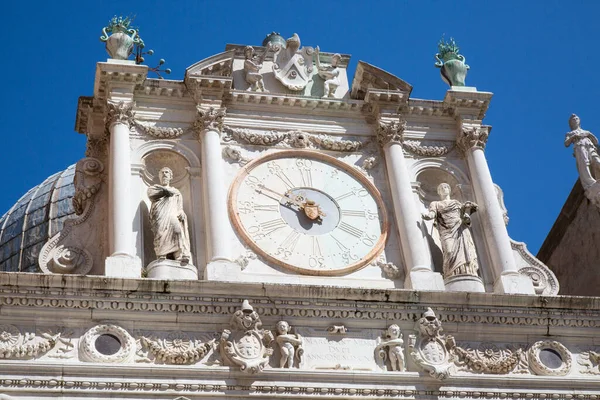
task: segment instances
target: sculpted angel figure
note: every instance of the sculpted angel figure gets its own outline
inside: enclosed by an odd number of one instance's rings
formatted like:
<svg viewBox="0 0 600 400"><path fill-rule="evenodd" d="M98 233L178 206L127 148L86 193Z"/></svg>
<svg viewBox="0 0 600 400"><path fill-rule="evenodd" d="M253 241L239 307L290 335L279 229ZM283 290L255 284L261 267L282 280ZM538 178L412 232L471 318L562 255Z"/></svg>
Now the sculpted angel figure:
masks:
<svg viewBox="0 0 600 400"><path fill-rule="evenodd" d="M580 125L580 119L577 115L572 114L569 120L569 124L571 131L566 134L565 141L565 147L569 147L572 143L574 146L574 156L576 160L577 167L582 185L586 189L596 182L597 179L600 178L600 157L597 150L598 140L591 132L582 129Z"/></svg>
<svg viewBox="0 0 600 400"><path fill-rule="evenodd" d="M261 56L257 55L253 47L251 46L246 46L244 50L245 59L244 64L244 68L246 80L249 85L248 91L262 92L266 92L263 80L263 76L260 72L266 55L270 49L270 44Z"/></svg>
<svg viewBox="0 0 600 400"><path fill-rule="evenodd" d="M290 333L291 328L286 321L278 321L276 328L277 332L276 341L280 348L281 355L280 362L280 368L292 368L296 357L299 360L303 352L302 345L303 341L300 335Z"/></svg>
<svg viewBox="0 0 600 400"><path fill-rule="evenodd" d="M404 371L405 362L403 348L404 342L402 338L401 331L398 325L394 324L389 326L383 339L379 339L380 343L377 344L375 351L378 355L385 360L386 356L389 358L392 370L395 371ZM387 354L385 350L387 347Z"/></svg>
<svg viewBox="0 0 600 400"><path fill-rule="evenodd" d="M476 251L469 228L471 221L470 214L476 211L478 207L476 204L469 201L462 203L457 200L450 198L451 189L449 184L445 183L441 183L437 189L440 200L431 202L428 212L422 215L424 219L429 220L434 219L434 222L438 229L442 246L443 262L443 272L444 278L448 278L458 275L470 275L477 276L478 266Z"/></svg>
<svg viewBox="0 0 600 400"><path fill-rule="evenodd" d="M317 46L315 50L316 56L315 60L318 74L321 78L325 80L324 85L324 93L323 98L333 98L336 90L340 83L339 77L340 71L338 65L341 60L341 56L338 52L331 57L331 66L325 66L321 65L320 60L319 47Z"/></svg>
<svg viewBox="0 0 600 400"><path fill-rule="evenodd" d="M151 228L154 235L154 247L156 255L159 259L172 259L181 261L182 264L188 264L191 258L188 224L186 215L183 210L183 201L180 191L169 185L173 178L173 173L170 168L164 167L158 172L160 184L154 185L148 188L148 196L151 201L150 216Z"/></svg>

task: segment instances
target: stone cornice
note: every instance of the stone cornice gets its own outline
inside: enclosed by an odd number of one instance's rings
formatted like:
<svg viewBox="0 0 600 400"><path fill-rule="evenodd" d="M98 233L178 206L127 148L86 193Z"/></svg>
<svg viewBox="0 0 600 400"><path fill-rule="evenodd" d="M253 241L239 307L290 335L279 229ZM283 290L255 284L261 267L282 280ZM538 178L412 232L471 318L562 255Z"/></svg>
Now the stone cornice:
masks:
<svg viewBox="0 0 600 400"><path fill-rule="evenodd" d="M79 96L76 116L75 127L75 131L79 133L86 134L88 133L88 124L91 112L92 112L94 98L90 96Z"/></svg>
<svg viewBox="0 0 600 400"><path fill-rule="evenodd" d="M96 69L96 74L94 86L94 105L103 108L106 101L110 96L110 85L121 85L130 87L130 94L132 97L135 87L143 83L147 77L148 67L143 65L137 65L132 62L109 62L105 63L98 63Z"/></svg>
<svg viewBox="0 0 600 400"><path fill-rule="evenodd" d="M317 110L320 112L334 112L347 111L360 112L364 105L363 101L345 99L325 98L310 97L304 96L285 94L280 94L261 92L261 93L235 90L232 90L228 96L227 103L241 106L246 105L260 105L262 108L270 106L281 108L295 108L303 110Z"/></svg>
<svg viewBox="0 0 600 400"><path fill-rule="evenodd" d="M524 320L536 315L542 319L542 314L557 311L562 313L557 319L594 318L579 326L600 327L600 297L542 296L508 295L484 293L440 292L425 292L397 289L373 289L295 285L263 284L207 281L170 281L143 279L128 279L107 277L31 274L0 272L0 296L3 306L35 306L38 302L40 307L65 307L82 308L71 303L76 299L93 298L110 303L138 299L147 302L149 298L157 300L179 302L185 295L186 300L213 301L238 306L239 300L230 298L232 293L238 293L242 296L261 298L256 304L271 304L275 301L282 306L308 300L323 303L345 305L356 311L356 302L374 306L373 310L396 309L413 310L418 313L429 306L450 311L456 312L456 318L467 317L467 311L476 313L481 312L493 320L500 317L489 313L497 312L514 316L516 325L522 319L525 326ZM37 300L49 296L54 297L54 306L49 302L43 305ZM90 309L94 308L94 304L89 303ZM14 299L7 301L8 296Z"/></svg>
<svg viewBox="0 0 600 400"><path fill-rule="evenodd" d="M444 99L443 102L446 107L452 109L455 118L463 119L467 118L480 120L484 119L486 113L490 103L493 94L489 92L483 92L463 90L448 90Z"/></svg>

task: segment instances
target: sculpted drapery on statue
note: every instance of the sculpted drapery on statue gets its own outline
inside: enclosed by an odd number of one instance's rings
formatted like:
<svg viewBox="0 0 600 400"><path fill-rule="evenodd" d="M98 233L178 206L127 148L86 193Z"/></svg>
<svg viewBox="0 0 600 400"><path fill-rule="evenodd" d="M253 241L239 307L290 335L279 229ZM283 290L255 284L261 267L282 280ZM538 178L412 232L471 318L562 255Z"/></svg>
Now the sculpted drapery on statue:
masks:
<svg viewBox="0 0 600 400"><path fill-rule="evenodd" d="M437 190L441 200L431 202L428 212L423 214L423 219L434 219L438 229L442 246L443 260L443 270L444 278L448 278L459 275L470 275L477 276L478 266L475 248L469 228L470 226L470 214L477 210L477 205L469 201L462 203L457 200L450 198L451 188L446 182L439 185Z"/></svg>
<svg viewBox="0 0 600 400"><path fill-rule="evenodd" d="M181 261L182 264L187 264L191 257L188 224L186 215L183 210L183 204L181 192L169 184L173 178L173 173L170 168L164 167L159 172L159 176L160 184L155 185L148 188L148 196L152 203L150 213L151 228L154 235L154 247L156 255L159 259L172 259Z"/></svg>
<svg viewBox="0 0 600 400"><path fill-rule="evenodd" d="M571 131L566 134L564 145L567 147L573 144L574 148L574 156L576 159L577 167L582 185L584 189L588 189L592 185L600 178L600 157L597 150L598 140L591 132L582 129L580 125L580 119L577 115L572 114L569 120L569 124Z"/></svg>

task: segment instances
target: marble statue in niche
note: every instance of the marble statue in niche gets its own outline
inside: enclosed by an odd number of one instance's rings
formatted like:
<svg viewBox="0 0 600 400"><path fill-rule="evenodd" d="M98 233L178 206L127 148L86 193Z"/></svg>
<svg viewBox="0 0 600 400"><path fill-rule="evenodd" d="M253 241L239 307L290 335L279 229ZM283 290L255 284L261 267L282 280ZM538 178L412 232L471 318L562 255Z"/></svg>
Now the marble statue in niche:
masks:
<svg viewBox="0 0 600 400"><path fill-rule="evenodd" d="M294 365L294 361L296 358L299 362L303 352L302 346L303 342L301 335L291 333L291 328L287 321L279 321L276 326L277 335L275 339L280 349L281 354L280 363L280 368L292 368Z"/></svg>
<svg viewBox="0 0 600 400"><path fill-rule="evenodd" d="M597 150L598 140L591 132L582 129L580 125L580 119L577 115L572 114L569 120L569 124L571 131L566 134L565 141L565 147L569 147L572 143L574 147L574 158L575 156L578 171L583 188L587 189L595 183L600 177L600 157Z"/></svg>
<svg viewBox="0 0 600 400"><path fill-rule="evenodd" d="M442 246L443 260L443 274L445 279L459 275L467 275L478 276L478 265L476 252L470 230L470 215L477 210L477 205L469 201L463 203L450 197L451 191L450 184L442 183L436 188L441 200L431 202L428 213L423 213L423 218L429 220L433 219L438 229Z"/></svg>
<svg viewBox="0 0 600 400"><path fill-rule="evenodd" d="M340 82L339 78L340 72L338 65L341 60L341 56L338 52L331 57L331 65L327 66L321 65L320 60L319 47L317 46L315 50L315 59L317 68L317 72L320 77L325 80L324 85L324 93L323 98L333 98L336 90L339 86Z"/></svg>
<svg viewBox="0 0 600 400"><path fill-rule="evenodd" d="M260 71L263 65L264 60L268 52L271 48L270 44L264 52L260 55L258 55L252 46L246 46L244 50L245 59L244 64L245 79L249 85L248 91L261 92L266 92L263 80L263 77Z"/></svg>
<svg viewBox="0 0 600 400"><path fill-rule="evenodd" d="M183 209L183 200L180 191L169 185L173 178L173 173L171 169L167 167L163 167L159 172L158 176L160 184L154 185L148 188L148 196L151 201L150 216L151 228L154 235L154 247L156 255L159 260L170 259L179 261L183 264L188 264L191 258L189 233L187 217Z"/></svg>
<svg viewBox="0 0 600 400"><path fill-rule="evenodd" d="M405 367L405 362L403 349L404 341L403 342L401 331L398 325L392 323L388 328L380 341L376 347L375 353L383 360L389 359L392 371L404 371Z"/></svg>

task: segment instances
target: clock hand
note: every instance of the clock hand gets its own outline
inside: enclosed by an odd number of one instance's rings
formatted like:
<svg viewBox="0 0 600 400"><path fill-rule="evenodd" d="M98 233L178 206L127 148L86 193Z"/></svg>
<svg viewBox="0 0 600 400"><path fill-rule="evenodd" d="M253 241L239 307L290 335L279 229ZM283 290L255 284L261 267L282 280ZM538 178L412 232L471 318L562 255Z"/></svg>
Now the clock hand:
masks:
<svg viewBox="0 0 600 400"><path fill-rule="evenodd" d="M296 200L289 196L289 194L282 194L264 186L264 185L260 184L258 185L257 185L260 190L264 190L272 193L282 198L284 198L289 202L296 205L297 206L301 209L305 208L303 203Z"/></svg>

